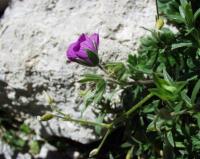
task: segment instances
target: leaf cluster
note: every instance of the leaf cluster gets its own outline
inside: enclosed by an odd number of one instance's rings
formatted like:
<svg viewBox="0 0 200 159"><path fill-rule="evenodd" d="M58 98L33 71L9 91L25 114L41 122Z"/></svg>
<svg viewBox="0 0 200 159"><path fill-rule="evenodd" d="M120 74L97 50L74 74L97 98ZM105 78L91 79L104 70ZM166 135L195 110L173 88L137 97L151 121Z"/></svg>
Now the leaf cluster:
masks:
<svg viewBox="0 0 200 159"><path fill-rule="evenodd" d="M130 109L134 105L140 101L149 93L155 96L143 105L137 112L133 113L130 119L122 124L123 132L120 137L121 139L117 146L117 149L109 149L107 154L108 158L121 158L127 156L127 158L135 157L146 158L182 159L187 158L200 158L200 95L200 30L199 26L200 10L200 3L196 0L158 0L160 16L165 17L167 24L171 25L176 28L176 32L166 27L158 29L147 29L150 34L142 38L139 49L136 54L129 54L127 62L114 62L105 64L106 73L112 80L106 76L94 75L85 75L81 82L93 82L96 88L86 94L86 105L93 103L96 105L96 109L100 109L100 115L113 114L114 118L120 115ZM122 94L119 96L118 107L113 107L114 96L119 89ZM107 94L112 94L109 99ZM115 134L109 137L114 138ZM121 111L113 111L118 109Z"/></svg>

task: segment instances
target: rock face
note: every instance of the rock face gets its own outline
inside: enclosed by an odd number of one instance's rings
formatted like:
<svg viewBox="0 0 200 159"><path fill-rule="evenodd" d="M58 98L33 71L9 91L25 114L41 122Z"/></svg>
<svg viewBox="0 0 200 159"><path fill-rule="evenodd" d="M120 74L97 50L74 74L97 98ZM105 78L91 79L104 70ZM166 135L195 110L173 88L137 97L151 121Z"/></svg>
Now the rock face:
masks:
<svg viewBox="0 0 200 159"><path fill-rule="evenodd" d="M87 143L96 138L91 128L82 127L76 124L55 120L45 123L40 123L35 117L42 114L49 109L43 95L44 90L48 92L56 101L59 108L76 118L80 117L79 109L81 104L78 90L79 86L76 82L79 76L89 69L73 63L66 64L65 52L70 42L76 39L79 34L84 33L100 32L100 44L99 55L103 60L114 59L126 59L128 53L133 52L137 47L136 42L145 32L141 27L143 26L149 28L154 27L155 7L153 0L26 0L22 1L18 0L13 0L11 6L5 12L3 17L0 21L0 91L0 105L7 107L15 113L20 115L19 119L28 117L28 121L38 134L47 135L55 135L67 137L82 143ZM95 116L89 109L84 117L88 119L94 120Z"/></svg>
<svg viewBox="0 0 200 159"><path fill-rule="evenodd" d="M6 144L1 141L0 142L0 158L2 159L6 158L4 159L11 159L12 157L10 156L13 156L13 152L9 145Z"/></svg>

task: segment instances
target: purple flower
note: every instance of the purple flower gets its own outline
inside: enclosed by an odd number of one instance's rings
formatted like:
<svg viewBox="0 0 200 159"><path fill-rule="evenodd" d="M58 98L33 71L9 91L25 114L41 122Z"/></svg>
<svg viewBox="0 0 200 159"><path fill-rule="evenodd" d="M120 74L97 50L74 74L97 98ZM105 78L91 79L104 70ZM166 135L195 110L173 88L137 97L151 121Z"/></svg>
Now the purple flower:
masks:
<svg viewBox="0 0 200 159"><path fill-rule="evenodd" d="M69 60L70 61L76 62L83 65L90 66L97 66L99 63L98 53L99 41L99 34L95 33L90 36L89 36L85 34L80 35L80 36L76 42L70 44L66 53L67 57Z"/></svg>

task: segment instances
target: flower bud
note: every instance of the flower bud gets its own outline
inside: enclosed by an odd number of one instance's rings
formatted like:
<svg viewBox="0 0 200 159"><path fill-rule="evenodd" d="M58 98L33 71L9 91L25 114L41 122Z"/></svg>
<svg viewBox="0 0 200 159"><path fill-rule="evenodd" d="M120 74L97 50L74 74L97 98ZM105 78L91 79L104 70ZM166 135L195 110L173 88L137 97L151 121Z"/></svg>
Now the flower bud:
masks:
<svg viewBox="0 0 200 159"><path fill-rule="evenodd" d="M158 29L158 30L162 29L162 28L164 25L164 19L160 17L156 20L156 29Z"/></svg>
<svg viewBox="0 0 200 159"><path fill-rule="evenodd" d="M93 157L97 155L99 151L98 148L93 149L89 154L89 157Z"/></svg>
<svg viewBox="0 0 200 159"><path fill-rule="evenodd" d="M42 121L47 121L52 119L53 117L54 119L54 115L50 113L45 113L47 114L42 115L40 119Z"/></svg>

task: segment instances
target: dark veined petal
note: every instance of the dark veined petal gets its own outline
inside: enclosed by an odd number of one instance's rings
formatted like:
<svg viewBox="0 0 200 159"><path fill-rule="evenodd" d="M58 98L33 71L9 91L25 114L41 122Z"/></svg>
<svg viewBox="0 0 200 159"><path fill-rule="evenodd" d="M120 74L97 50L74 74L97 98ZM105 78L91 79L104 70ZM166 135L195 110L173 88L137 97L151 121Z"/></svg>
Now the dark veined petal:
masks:
<svg viewBox="0 0 200 159"><path fill-rule="evenodd" d="M81 46L81 50L87 50L85 49L90 50L94 52L97 52L97 50L95 46L93 41L87 36L85 36L86 38L87 39L80 44Z"/></svg>
<svg viewBox="0 0 200 159"><path fill-rule="evenodd" d="M95 46L96 50L98 50L99 44L99 34L97 33L95 33L93 34L89 37Z"/></svg>
<svg viewBox="0 0 200 159"><path fill-rule="evenodd" d="M84 34L81 34L77 42L81 43L85 41L87 37L87 35L83 33Z"/></svg>
<svg viewBox="0 0 200 159"><path fill-rule="evenodd" d="M86 54L85 48L79 48L81 49L77 52L77 56L82 59L87 59L88 57L87 52Z"/></svg>

